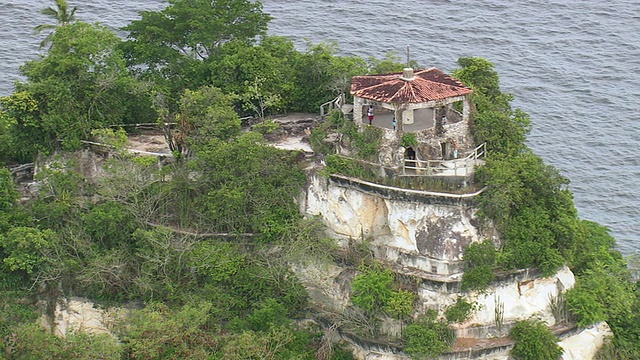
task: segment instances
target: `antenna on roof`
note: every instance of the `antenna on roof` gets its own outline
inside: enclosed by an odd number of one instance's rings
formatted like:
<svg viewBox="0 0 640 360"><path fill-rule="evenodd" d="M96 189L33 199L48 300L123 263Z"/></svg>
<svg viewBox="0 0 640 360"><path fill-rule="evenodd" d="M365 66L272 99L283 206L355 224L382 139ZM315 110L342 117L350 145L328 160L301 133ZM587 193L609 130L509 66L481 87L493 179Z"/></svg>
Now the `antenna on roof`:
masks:
<svg viewBox="0 0 640 360"><path fill-rule="evenodd" d="M410 65L410 49L408 45L406 47L407 60L407 64L405 68L403 69L403 73L400 77L400 79L407 81L412 81L415 77L414 72Z"/></svg>
<svg viewBox="0 0 640 360"><path fill-rule="evenodd" d="M406 47L406 53L407 59L406 66L409 67L410 67L410 48L408 44Z"/></svg>

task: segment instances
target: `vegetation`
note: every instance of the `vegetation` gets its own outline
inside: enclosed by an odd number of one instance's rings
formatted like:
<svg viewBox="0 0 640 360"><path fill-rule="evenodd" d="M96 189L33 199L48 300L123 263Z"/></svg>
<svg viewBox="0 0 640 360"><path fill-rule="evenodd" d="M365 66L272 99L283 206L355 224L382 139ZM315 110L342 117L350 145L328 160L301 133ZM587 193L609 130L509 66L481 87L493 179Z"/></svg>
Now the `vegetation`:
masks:
<svg viewBox="0 0 640 360"><path fill-rule="evenodd" d="M418 144L418 142L416 138L415 133L406 133L408 134L403 134L401 138L400 145L406 148L419 145Z"/></svg>
<svg viewBox="0 0 640 360"><path fill-rule="evenodd" d="M126 42L104 26L74 20L76 8L57 0L56 7L42 11L56 21L36 28L52 32L44 39L42 56L21 66L22 78L11 95L0 98L0 163L31 162L39 156L48 156L48 163L38 172L39 197L22 204L9 170L0 169L0 335L4 340L0 345L9 358L137 358L312 359L321 342L318 330L296 320L308 316L307 292L290 270L290 261L336 261L348 266L362 266L352 285L352 299L344 320L368 336L377 335L380 317L387 316L405 324L414 312L415 293L401 288L390 270L373 264L371 251L359 243L340 253L315 219L301 219L295 199L305 182L302 155L267 146L262 135L276 127L267 121L249 131L241 131L242 117L249 115L263 118L275 112L317 111L319 105L346 91L352 75L397 71L403 67L391 54L380 60L339 56L334 43L310 44L300 52L285 38L266 35L270 16L262 11L262 3L245 0L171 0L163 11L147 11L126 27ZM499 249L490 240L467 247L463 289L482 289L494 279L494 270L537 267L548 275L567 263L578 277L576 288L566 293L567 305L581 326L606 319L616 336L606 351L622 359L640 358L640 293L605 227L578 219L565 178L525 147L529 116L510 106L511 95L501 93L493 65L484 59L462 58L454 75L475 89L472 131L477 143L487 142L489 157L477 177L486 189L479 201L481 215L496 225L501 236ZM62 340L33 325L40 312L34 305L39 297L48 300L72 294L84 296L103 305L145 304L112 328L116 338L73 333ZM310 136L314 149L326 155L326 171L379 181L381 170L366 163L375 160L381 137L380 129L370 127L361 132L336 112ZM434 356L450 348L454 337L450 325L431 313L408 324L402 334L405 351L416 358ZM121 153L125 134L120 125L158 122L175 156L176 162L160 167L156 158ZM73 151L91 138L110 145L114 151L99 179L86 179ZM555 349L543 323L522 323L511 335L519 342L513 355L525 358L540 348L553 356ZM357 160L336 156L326 137L337 129L356 151ZM423 179L395 179L383 184L420 189L446 189L448 185ZM449 322L464 322L475 306L460 298L445 314ZM350 358L344 351L336 348L332 359ZM405 136L402 145L414 145L415 139Z"/></svg>
<svg viewBox="0 0 640 360"><path fill-rule="evenodd" d="M392 292L391 285L393 281L393 275L390 270L377 267L362 267L363 272L355 277L352 283L352 294L351 301L368 313L374 313L385 307L392 297Z"/></svg>
<svg viewBox="0 0 640 360"><path fill-rule="evenodd" d="M475 303L471 303L461 297L458 297L455 304L452 305L445 310L445 315L448 321L454 323L464 323L473 313L476 310L477 306Z"/></svg>
<svg viewBox="0 0 640 360"><path fill-rule="evenodd" d="M475 243L468 246L464 251L465 267L465 271L462 276L461 287L462 291L473 290L483 290L489 283L495 279L494 269L496 260L496 251L493 242L489 240L486 240L481 243Z"/></svg>
<svg viewBox="0 0 640 360"><path fill-rule="evenodd" d="M407 326L403 333L403 350L413 358L418 359L422 359L435 357L450 349L455 339L455 332L450 328L446 322L438 321L435 320L437 314L432 310L425 315Z"/></svg>
<svg viewBox="0 0 640 360"><path fill-rule="evenodd" d="M52 42L52 36L56 29L66 25L76 20L75 13L77 11L77 7L73 7L70 11L66 0L55 0L56 4L56 8L51 7L41 10L41 14L51 17L56 20L56 24L42 24L35 27L34 30L37 34L47 30L52 32L40 43L41 48Z"/></svg>
<svg viewBox="0 0 640 360"><path fill-rule="evenodd" d="M542 322L535 320L528 320L519 322L511 329L510 335L516 343L510 353L515 359L522 360L556 360L562 355L563 351L561 347L557 344L558 340L548 327Z"/></svg>
<svg viewBox="0 0 640 360"><path fill-rule="evenodd" d="M487 142L488 156L486 165L478 170L477 177L486 188L479 200L480 213L495 224L502 235L502 244L495 257L495 266L504 269L537 267L546 275L552 274L561 266L568 265L577 277L576 287L567 293L567 307L577 318L578 324L586 325L606 319L616 335L606 351L618 359L631 359L640 357L640 339L637 310L640 305L640 286L631 276L624 260L614 248L615 241L604 227L578 218L571 194L567 188L568 180L560 175L556 169L546 164L527 147L524 141L529 129L529 118L518 109L510 109L511 95L500 93L498 77L489 61L477 58L463 58L458 61L462 67L453 74L474 89L473 100L476 109L473 118L472 130L477 143ZM469 247L465 255L469 256L463 281L466 288L481 288L491 281L489 255L486 265L479 265L474 247Z"/></svg>

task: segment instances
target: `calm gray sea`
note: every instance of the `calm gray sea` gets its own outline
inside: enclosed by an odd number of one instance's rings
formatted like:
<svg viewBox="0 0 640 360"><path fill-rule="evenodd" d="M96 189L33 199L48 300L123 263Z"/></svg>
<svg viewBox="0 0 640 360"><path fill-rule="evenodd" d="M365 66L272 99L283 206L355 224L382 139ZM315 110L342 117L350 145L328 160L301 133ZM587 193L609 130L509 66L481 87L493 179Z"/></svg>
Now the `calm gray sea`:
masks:
<svg viewBox="0 0 640 360"><path fill-rule="evenodd" d="M290 37L302 50L306 42L337 41L342 54L381 58L387 51L403 56L405 47L410 46L412 58L423 66L434 66L448 72L456 68L456 59L465 56L480 56L492 61L500 75L502 89L515 95L514 104L530 114L533 126L529 139L529 147L569 178L577 207L582 218L596 221L610 228L622 253L629 254L640 252L640 92L640 1L636 0L434 0L428 1L406 0L397 1L377 0L263 0L264 7L274 18L270 26L270 33ZM0 0L0 96L11 93L13 81L19 79L18 65L37 56L40 37L33 35L32 27L48 21L37 10L54 3L35 0L14 1ZM78 6L77 16L83 21L98 22L116 29L137 18L140 10L159 10L167 4L159 0L68 0L69 4Z"/></svg>

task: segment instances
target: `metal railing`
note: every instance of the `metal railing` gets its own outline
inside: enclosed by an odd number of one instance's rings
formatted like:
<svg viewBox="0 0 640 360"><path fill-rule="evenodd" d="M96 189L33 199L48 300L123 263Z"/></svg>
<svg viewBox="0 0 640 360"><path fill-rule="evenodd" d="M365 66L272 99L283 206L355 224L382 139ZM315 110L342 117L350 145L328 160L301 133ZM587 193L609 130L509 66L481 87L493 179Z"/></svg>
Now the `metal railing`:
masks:
<svg viewBox="0 0 640 360"><path fill-rule="evenodd" d="M472 173L478 159L486 155L486 149L485 142L477 147L464 158L449 160L431 160L409 159L404 159L403 168L403 176L466 176Z"/></svg>
<svg viewBox="0 0 640 360"><path fill-rule="evenodd" d="M321 117L323 117L327 115L331 110L336 109L341 109L344 104L345 104L346 98L344 94L341 94L334 99L330 101L323 103L320 107L320 113Z"/></svg>

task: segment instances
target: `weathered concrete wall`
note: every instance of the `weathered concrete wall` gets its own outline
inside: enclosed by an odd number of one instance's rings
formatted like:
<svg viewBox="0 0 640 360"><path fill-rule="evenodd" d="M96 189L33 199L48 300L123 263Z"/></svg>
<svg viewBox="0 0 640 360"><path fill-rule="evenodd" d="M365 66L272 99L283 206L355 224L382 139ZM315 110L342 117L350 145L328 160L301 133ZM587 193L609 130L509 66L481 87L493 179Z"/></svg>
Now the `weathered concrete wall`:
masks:
<svg viewBox="0 0 640 360"><path fill-rule="evenodd" d="M440 196L432 193L390 190L384 187L370 188L338 179L331 180L311 174L304 199L301 203L302 212L311 215L319 215L327 225L338 237L359 239L363 237L371 239L379 256L384 259L426 272L434 272L441 275L450 275L461 271L460 264L464 249L470 244L478 241L483 237L473 224L475 217L468 198Z"/></svg>
<svg viewBox="0 0 640 360"><path fill-rule="evenodd" d="M533 316L544 321L549 325L553 325L557 322L552 313L550 299L557 297L561 293L573 287L575 283L574 274L565 266L553 276L542 278L536 278L519 281L499 282L490 286L482 292L452 293L444 293L420 286L418 290L419 299L423 308L437 309L442 314L447 307L455 304L457 297L461 296L466 300L477 305L477 309L466 323L455 325L458 337L487 338L497 336L504 336L509 329L497 329L496 324L496 309L500 308L502 323L508 325L520 320L524 320Z"/></svg>
<svg viewBox="0 0 640 360"><path fill-rule="evenodd" d="M462 121L443 125L444 133L438 135L433 127L415 132L416 139L420 145L414 147L418 159L423 160L442 160L444 155L442 152L441 143L446 142L450 139L454 140L459 150L459 158L464 157L474 149L474 144L473 140L469 134L468 123ZM402 134L391 129L383 128L378 128L382 131L381 145L378 151L378 163L385 167L400 169L403 163L405 148L400 145ZM351 148L338 146L338 153L350 157L355 156Z"/></svg>
<svg viewBox="0 0 640 360"><path fill-rule="evenodd" d="M564 352L560 359L565 360L589 360L594 359L597 352L604 343L605 339L613 335L606 323L602 322L587 328L576 328L571 330L564 334L560 334L561 341L558 344L563 348ZM513 359L509 354L514 344L511 342L507 344L500 345L479 349L475 349L446 353L436 358L439 360L468 360L472 359L493 360L509 360ZM354 354L357 359L368 360L406 360L411 358L397 349L392 347L363 342L351 341Z"/></svg>

